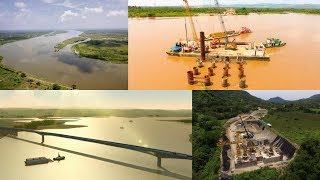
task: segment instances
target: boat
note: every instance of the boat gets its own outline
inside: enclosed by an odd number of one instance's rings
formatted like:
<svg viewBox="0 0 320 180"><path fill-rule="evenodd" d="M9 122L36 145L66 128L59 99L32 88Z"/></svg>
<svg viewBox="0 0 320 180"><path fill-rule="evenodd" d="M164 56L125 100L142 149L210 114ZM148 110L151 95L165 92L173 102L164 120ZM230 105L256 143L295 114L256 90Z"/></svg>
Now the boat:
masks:
<svg viewBox="0 0 320 180"><path fill-rule="evenodd" d="M58 156L52 159L55 161L65 160L65 156L60 156L59 152L58 155Z"/></svg>
<svg viewBox="0 0 320 180"><path fill-rule="evenodd" d="M263 44L265 47L266 48L281 47L286 45L286 43L281 41L281 40L273 38L269 38L265 41L267 42Z"/></svg>
<svg viewBox="0 0 320 180"><path fill-rule="evenodd" d="M128 121L131 122L133 122L133 120Z"/></svg>
<svg viewBox="0 0 320 180"><path fill-rule="evenodd" d="M45 164L49 163L50 159L49 159L45 157L38 157L34 158L29 158L24 161L25 162L25 166L28 166L41 164Z"/></svg>
<svg viewBox="0 0 320 180"><path fill-rule="evenodd" d="M249 28L245 27L241 27L241 28L238 32L239 34L243 34L252 33L252 32Z"/></svg>

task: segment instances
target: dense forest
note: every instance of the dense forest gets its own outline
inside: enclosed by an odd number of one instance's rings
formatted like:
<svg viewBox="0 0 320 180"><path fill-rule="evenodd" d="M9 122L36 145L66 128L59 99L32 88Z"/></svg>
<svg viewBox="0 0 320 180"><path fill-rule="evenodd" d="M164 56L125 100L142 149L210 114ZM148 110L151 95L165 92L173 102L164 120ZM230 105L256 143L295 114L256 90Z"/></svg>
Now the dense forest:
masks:
<svg viewBox="0 0 320 180"><path fill-rule="evenodd" d="M310 179L320 179L320 113L320 95L316 95L309 98L295 101L280 101L282 102L266 101L250 95L247 91L193 91L193 132L192 136L193 148L193 179L219 179L221 148L216 145L220 137L224 136L224 130L223 125L226 120L240 114L254 110L259 107L268 109L269 115L265 117L267 121L272 123L274 128L286 137L300 145L296 158L286 167L281 169L269 168L265 168L233 176L226 178L241 179Z"/></svg>

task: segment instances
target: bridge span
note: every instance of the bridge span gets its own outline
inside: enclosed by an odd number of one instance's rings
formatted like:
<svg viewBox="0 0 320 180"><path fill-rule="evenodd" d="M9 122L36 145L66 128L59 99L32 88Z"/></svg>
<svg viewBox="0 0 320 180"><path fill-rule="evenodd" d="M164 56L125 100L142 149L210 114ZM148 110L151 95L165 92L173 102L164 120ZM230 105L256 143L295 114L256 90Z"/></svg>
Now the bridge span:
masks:
<svg viewBox="0 0 320 180"><path fill-rule="evenodd" d="M161 167L161 160L162 158L181 159L192 160L192 155L189 155L181 153L174 152L152 148L133 145L121 143L95 139L82 137L75 136L63 134L47 132L40 131L27 129L15 128L0 127L0 132L10 134L17 136L18 131L19 132L26 132L35 133L41 135L42 139L41 143L44 143L45 139L44 137L47 136L54 136L58 137L71 139L94 143L111 146L140 152L149 154L154 156L157 157L157 166Z"/></svg>

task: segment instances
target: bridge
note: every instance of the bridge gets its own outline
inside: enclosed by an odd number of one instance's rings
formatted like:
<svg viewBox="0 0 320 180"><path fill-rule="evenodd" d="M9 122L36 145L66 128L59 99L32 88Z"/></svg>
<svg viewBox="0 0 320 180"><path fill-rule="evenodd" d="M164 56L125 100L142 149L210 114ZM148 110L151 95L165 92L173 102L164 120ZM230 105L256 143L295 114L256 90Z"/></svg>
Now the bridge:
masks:
<svg viewBox="0 0 320 180"><path fill-rule="evenodd" d="M161 160L162 158L181 159L192 160L192 155L189 155L181 153L174 152L163 150L158 149L139 146L121 143L102 140L93 139L89 138L75 136L56 133L46 132L27 129L15 128L0 127L0 131L4 134L10 134L16 136L18 135L18 132L26 132L35 133L41 135L42 139L41 143L44 143L45 139L45 136L54 136L58 137L71 139L94 143L111 146L140 152L149 154L154 156L157 157L157 166L161 168Z"/></svg>

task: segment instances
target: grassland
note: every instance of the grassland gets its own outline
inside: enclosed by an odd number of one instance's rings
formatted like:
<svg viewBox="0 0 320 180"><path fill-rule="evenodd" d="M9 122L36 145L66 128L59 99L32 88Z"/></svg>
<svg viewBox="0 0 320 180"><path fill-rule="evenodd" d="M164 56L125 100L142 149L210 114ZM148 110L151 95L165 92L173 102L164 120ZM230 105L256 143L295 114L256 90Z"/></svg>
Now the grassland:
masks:
<svg viewBox="0 0 320 180"><path fill-rule="evenodd" d="M56 51L60 50L69 44L72 44L89 39L91 40L84 42L80 43L73 46L72 49L74 53L81 57L85 57L89 58L98 59L118 64L128 64L128 36L127 32L115 31L116 32L100 31L86 31L78 37L72 38L65 41L55 46Z"/></svg>
<svg viewBox="0 0 320 180"><path fill-rule="evenodd" d="M86 40L88 38L83 37L79 36L81 37L76 37L69 39L66 40L58 44L54 47L56 52L60 50L66 46L70 44L72 44L82 41Z"/></svg>
<svg viewBox="0 0 320 180"><path fill-rule="evenodd" d="M292 111L294 112L274 112L266 116L265 119L268 122L272 124L272 127L287 138L300 145L306 138L312 135L320 139L320 114L311 113L307 113L296 111Z"/></svg>
<svg viewBox="0 0 320 180"><path fill-rule="evenodd" d="M19 109L14 108L14 109L10 108L8 109L2 108L0 111L0 118L33 118L37 117L37 118L60 117L107 117L111 116L122 117L133 117L131 118L140 117L192 117L192 110L155 110L133 109L25 109L17 108Z"/></svg>
<svg viewBox="0 0 320 180"><path fill-rule="evenodd" d="M136 7L132 7L132 6L128 8L129 15L128 13L129 18L130 17L173 17L186 16L186 11L184 7ZM251 13L266 14L279 14L292 13L315 14L320 14L320 9L308 9L286 8L233 8L236 10L236 14L239 15L247 15ZM199 8L191 8L191 13L194 17L195 16L202 14L214 14L221 13L230 8L228 7L227 7L219 9L212 7L201 7Z"/></svg>
<svg viewBox="0 0 320 180"><path fill-rule="evenodd" d="M47 34L50 32L48 31L33 32L27 31L0 31L0 46L4 44L13 42L26 39L32 38Z"/></svg>
<svg viewBox="0 0 320 180"><path fill-rule="evenodd" d="M48 90L57 89L55 90L61 89L65 90L67 89L71 89L70 87L59 85L49 82L42 80L29 74L18 71L16 71L11 68L5 66L1 64L1 60L0 63L0 89L2 90L23 89L31 89Z"/></svg>

